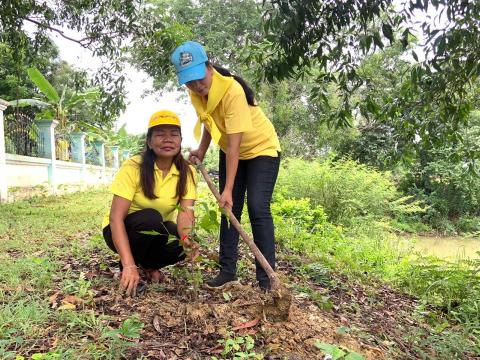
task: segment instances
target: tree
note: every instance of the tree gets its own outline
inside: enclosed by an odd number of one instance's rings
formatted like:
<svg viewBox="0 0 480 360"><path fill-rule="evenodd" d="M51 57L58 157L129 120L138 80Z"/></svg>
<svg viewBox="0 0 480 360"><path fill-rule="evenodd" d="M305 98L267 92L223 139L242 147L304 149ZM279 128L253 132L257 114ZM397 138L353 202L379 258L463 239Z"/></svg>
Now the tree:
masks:
<svg viewBox="0 0 480 360"><path fill-rule="evenodd" d="M438 112L435 121L424 121L415 125L423 142L437 144L457 134L458 126L467 121L471 105L464 96L480 74L480 39L479 35L480 5L477 1L453 0L406 0L402 7L395 7L392 0L368 1L364 0L320 1L271 0L265 2L266 33L264 41L252 45L252 50L247 59L250 63L259 63L265 71L262 75L269 81L276 79L314 77L318 86L312 89L311 98L329 108L326 85L333 83L338 87L342 106L328 118L330 122L340 126L351 126L354 110L359 109L360 103L351 101L351 94L367 82L357 71L362 59L367 55L397 41L406 49L413 37L414 28L412 24L419 12L426 15L429 10L437 11L434 20L427 15L420 25L424 43L425 61L420 61L415 48L409 48L412 59L409 73L412 81L410 90L421 95L413 109L407 107L412 104L409 98L394 98L384 102L384 107L379 106L371 99L367 110L373 115L388 117L400 111L411 111L417 119L433 111ZM408 135L413 139L417 132L413 132Z"/></svg>
<svg viewBox="0 0 480 360"><path fill-rule="evenodd" d="M99 0L40 2L32 0L4 0L0 9L0 41L12 50L12 56L17 63L22 65L32 62L29 58L32 53L36 54L43 47L50 43L49 34L55 33L92 51L92 55L103 57L104 61L95 78L96 84L102 87L104 94L104 108L109 112L119 113L125 106L124 100L125 94L124 82L125 78L121 72L125 53L125 40L141 30L137 21L138 15L141 11L140 2L133 0ZM66 33L68 29L79 33L78 37ZM24 50L33 48L33 52Z"/></svg>
<svg viewBox="0 0 480 360"><path fill-rule="evenodd" d="M261 9L255 0L250 0L176 0L172 1L158 0L149 0L147 8L141 18L142 28L146 30L141 35L134 38L132 51L134 64L154 78L154 86L156 90L170 89L176 85L168 87L169 81L176 79L170 60L170 55L175 47L188 40L195 40L203 44L214 62L221 66L225 66L249 80L253 80L253 73L250 67L245 66L242 55L247 42L247 37L260 40L261 36Z"/></svg>

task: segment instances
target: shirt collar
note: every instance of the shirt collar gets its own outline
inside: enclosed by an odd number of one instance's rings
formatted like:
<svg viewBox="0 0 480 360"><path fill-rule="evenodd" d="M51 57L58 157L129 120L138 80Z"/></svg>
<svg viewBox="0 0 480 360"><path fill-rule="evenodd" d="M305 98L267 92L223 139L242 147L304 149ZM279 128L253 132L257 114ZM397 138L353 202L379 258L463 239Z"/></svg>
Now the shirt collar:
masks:
<svg viewBox="0 0 480 360"><path fill-rule="evenodd" d="M167 176L170 175L179 175L179 172L177 168L173 162L172 163L171 167ZM155 161L154 163L154 170L160 172L160 170L157 165Z"/></svg>

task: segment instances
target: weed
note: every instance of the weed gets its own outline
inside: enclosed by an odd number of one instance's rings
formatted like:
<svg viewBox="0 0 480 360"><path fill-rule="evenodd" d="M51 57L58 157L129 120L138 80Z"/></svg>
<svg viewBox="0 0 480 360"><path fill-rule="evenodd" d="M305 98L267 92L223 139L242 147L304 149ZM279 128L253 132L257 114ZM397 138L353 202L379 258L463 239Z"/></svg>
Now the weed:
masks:
<svg viewBox="0 0 480 360"><path fill-rule="evenodd" d="M363 356L355 352L339 346L320 342L316 340L315 346L322 351L326 355L325 359L334 360L340 359L345 360L363 360L364 358Z"/></svg>
<svg viewBox="0 0 480 360"><path fill-rule="evenodd" d="M123 356L126 350L134 344L135 340L140 337L140 333L144 326L144 325L137 316L134 315L124 321L121 326L117 329L105 329L102 334L102 339L107 341L107 346L109 349L111 354L115 354L117 356Z"/></svg>
<svg viewBox="0 0 480 360"><path fill-rule="evenodd" d="M228 359L240 360L241 359L262 359L265 357L261 354L258 354L252 351L255 345L255 341L250 335L242 336L235 336L232 332L228 332L225 338L217 341L217 342L225 347L221 355L228 356ZM213 356L210 360L219 360L217 357Z"/></svg>
<svg viewBox="0 0 480 360"><path fill-rule="evenodd" d="M63 293L65 294L78 296L80 298L89 301L91 301L95 295L95 292L91 289L92 285L91 281L85 278L85 275L82 271L79 275L78 279L74 280L65 280L63 284Z"/></svg>
<svg viewBox="0 0 480 360"><path fill-rule="evenodd" d="M333 307L333 303L330 298L331 297L323 293L313 290L306 286L296 285L294 285L293 289L301 294L304 294L316 304L320 309L325 310L331 310Z"/></svg>

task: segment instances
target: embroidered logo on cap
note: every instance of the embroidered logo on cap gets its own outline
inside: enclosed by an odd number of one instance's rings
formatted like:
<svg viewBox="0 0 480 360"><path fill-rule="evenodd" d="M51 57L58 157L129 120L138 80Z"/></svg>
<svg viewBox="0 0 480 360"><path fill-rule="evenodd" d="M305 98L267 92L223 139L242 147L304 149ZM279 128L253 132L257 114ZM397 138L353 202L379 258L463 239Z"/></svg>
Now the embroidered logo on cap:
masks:
<svg viewBox="0 0 480 360"><path fill-rule="evenodd" d="M189 52L181 52L179 62L180 66L184 67L188 65L193 62L193 57L191 53Z"/></svg>

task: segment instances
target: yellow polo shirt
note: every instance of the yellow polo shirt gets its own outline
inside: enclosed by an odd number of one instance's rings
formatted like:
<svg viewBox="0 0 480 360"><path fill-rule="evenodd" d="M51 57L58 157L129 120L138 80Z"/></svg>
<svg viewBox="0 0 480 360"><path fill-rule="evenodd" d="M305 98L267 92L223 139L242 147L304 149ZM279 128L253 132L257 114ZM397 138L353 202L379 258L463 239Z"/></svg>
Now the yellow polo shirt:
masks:
<svg viewBox="0 0 480 360"><path fill-rule="evenodd" d="M226 153L228 146L228 134L243 133L240 147L239 160L246 160L254 158L258 156L266 156L277 157L280 150L280 144L275 130L273 125L263 112L259 106L249 106L246 99L245 93L241 85L235 80L226 92L211 115L221 134L218 145ZM216 86L213 81L212 86ZM211 133L211 128L207 130Z"/></svg>
<svg viewBox="0 0 480 360"><path fill-rule="evenodd" d="M140 170L141 156L137 155L125 161L120 168L115 177L111 185L110 190L113 194L131 201L131 203L128 214L130 214L143 209L150 208L157 210L161 214L164 221L176 221L176 210L178 203L178 197L176 197L176 189L179 178L179 171L173 163L168 174L164 179L161 171L155 163L155 187L154 192L158 198L156 199L148 199L143 193L140 182ZM196 174L195 169L191 166L193 178L188 175L186 193L183 199L188 199L195 200L197 196L196 189ZM103 218L102 229L106 227L109 223L109 213Z"/></svg>

